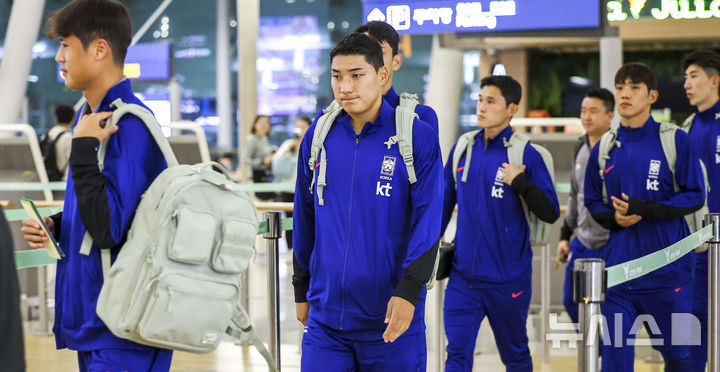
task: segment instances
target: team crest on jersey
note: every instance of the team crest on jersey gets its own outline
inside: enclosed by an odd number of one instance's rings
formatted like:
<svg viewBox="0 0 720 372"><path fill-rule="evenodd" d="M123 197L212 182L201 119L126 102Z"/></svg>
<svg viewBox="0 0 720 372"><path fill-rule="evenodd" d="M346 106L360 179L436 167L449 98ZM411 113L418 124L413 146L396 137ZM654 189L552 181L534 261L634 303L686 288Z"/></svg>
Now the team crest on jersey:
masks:
<svg viewBox="0 0 720 372"><path fill-rule="evenodd" d="M382 163L381 170L381 174L389 176L393 176L396 163L396 158L394 157L389 156L385 156Z"/></svg>
<svg viewBox="0 0 720 372"><path fill-rule="evenodd" d="M502 167L498 167L495 177L495 182L498 183L502 184L503 183L504 175L504 170Z"/></svg>
<svg viewBox="0 0 720 372"><path fill-rule="evenodd" d="M717 136L716 141L716 152L720 152L720 136Z"/></svg>
<svg viewBox="0 0 720 372"><path fill-rule="evenodd" d="M649 171L649 175L651 178L655 178L659 175L661 162L658 160L651 160L650 163Z"/></svg>
<svg viewBox="0 0 720 372"><path fill-rule="evenodd" d="M491 189L491 197L497 198L499 199L503 199L504 188L503 187L504 170L502 167L498 167L494 180L494 184Z"/></svg>

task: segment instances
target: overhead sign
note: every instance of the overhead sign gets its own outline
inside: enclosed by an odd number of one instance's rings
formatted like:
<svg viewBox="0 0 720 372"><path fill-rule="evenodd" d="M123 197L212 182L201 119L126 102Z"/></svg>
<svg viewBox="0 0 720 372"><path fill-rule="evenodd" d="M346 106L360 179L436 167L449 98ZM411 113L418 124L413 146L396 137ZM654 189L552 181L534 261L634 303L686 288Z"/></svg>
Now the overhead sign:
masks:
<svg viewBox="0 0 720 372"><path fill-rule="evenodd" d="M612 0L607 3L608 14L607 15L608 21L613 22L624 21L630 19L634 19L647 18L659 20L672 19L697 19L720 18L720 0L632 0L626 1Z"/></svg>
<svg viewBox="0 0 720 372"><path fill-rule="evenodd" d="M419 34L467 32L518 31L560 29L595 28L600 27L600 0L489 0L477 1L417 0L394 1L390 0L363 0L363 12L365 21L383 21L389 23L400 33Z"/></svg>

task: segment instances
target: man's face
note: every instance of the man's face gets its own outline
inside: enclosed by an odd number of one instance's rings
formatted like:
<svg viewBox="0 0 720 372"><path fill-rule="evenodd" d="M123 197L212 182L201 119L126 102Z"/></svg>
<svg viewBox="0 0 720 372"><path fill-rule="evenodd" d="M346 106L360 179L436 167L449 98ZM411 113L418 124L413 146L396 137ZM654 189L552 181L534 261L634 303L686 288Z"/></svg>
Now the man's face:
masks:
<svg viewBox="0 0 720 372"><path fill-rule="evenodd" d="M589 135L594 137L602 134L609 130L614 114L613 110L608 112L602 100L594 97L585 97L581 106L581 117L582 124L588 134Z"/></svg>
<svg viewBox="0 0 720 372"><path fill-rule="evenodd" d="M335 99L347 113L353 116L363 115L373 108L377 101L381 99L383 86L387 81L388 74L384 65L377 72L373 66L368 63L363 55L337 55L332 59L331 68L331 84Z"/></svg>
<svg viewBox="0 0 720 372"><path fill-rule="evenodd" d="M476 108L478 126L482 128L492 128L503 124L513 116L517 111L518 106L514 103L507 105L504 97L503 97L499 88L491 85L482 87Z"/></svg>
<svg viewBox="0 0 720 372"><path fill-rule="evenodd" d="M710 77L703 68L695 64L691 64L685 71L685 80L684 87L686 91L686 94L692 106L696 106L703 105L705 103L713 104L715 102L705 102L714 99L718 91L718 81L720 81L720 77L716 76Z"/></svg>
<svg viewBox="0 0 720 372"><path fill-rule="evenodd" d="M657 90L649 90L645 83L634 83L629 78L624 82L615 84L615 99L619 115L624 119L629 119L649 112L652 104L657 100L658 94Z"/></svg>
<svg viewBox="0 0 720 372"><path fill-rule="evenodd" d="M60 42L60 47L55 57L56 61L61 64L61 72L65 80L65 85L69 88L75 90L84 90L93 78L96 69L94 64L93 51L94 49L90 46L85 50L80 39L73 35L58 39Z"/></svg>

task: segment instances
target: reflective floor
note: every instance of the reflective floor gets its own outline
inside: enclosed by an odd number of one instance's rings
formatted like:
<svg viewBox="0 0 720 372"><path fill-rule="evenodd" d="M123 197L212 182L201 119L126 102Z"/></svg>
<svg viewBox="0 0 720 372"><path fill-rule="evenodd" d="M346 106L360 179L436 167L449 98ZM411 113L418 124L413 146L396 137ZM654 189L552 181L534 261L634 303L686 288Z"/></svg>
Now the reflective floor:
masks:
<svg viewBox="0 0 720 372"><path fill-rule="evenodd" d="M235 345L232 339L228 339L213 353L202 355L180 352L174 354L171 371L215 372L236 371L267 371L265 361L254 348ZM295 318L290 279L292 270L291 255L282 243L280 248L281 308L281 359L283 371L299 371L300 360L299 345L301 327ZM42 337L26 332L26 350L27 372L68 371L77 370L76 353L66 350L55 350L54 337ZM265 342L268 338L267 305L266 297L267 289L266 255L264 253L264 243L259 240L257 246L259 251L250 270L250 313L254 320L259 335ZM565 341L560 348L551 349L549 363L542 363L542 345L540 344L539 319L538 315L531 315L528 321L528 335L531 341L530 346L536 371L568 372L577 371L576 350L568 348ZM495 347L491 329L486 321L481 328L477 344L474 371L505 371ZM437 360L438 356L436 315L437 311L436 289L429 293L427 302L428 358L428 371L434 372L439 370ZM648 363L639 358L644 358L643 352L638 349L638 357L634 369L639 372L662 371L663 363ZM33 329L33 325L28 325L27 329Z"/></svg>

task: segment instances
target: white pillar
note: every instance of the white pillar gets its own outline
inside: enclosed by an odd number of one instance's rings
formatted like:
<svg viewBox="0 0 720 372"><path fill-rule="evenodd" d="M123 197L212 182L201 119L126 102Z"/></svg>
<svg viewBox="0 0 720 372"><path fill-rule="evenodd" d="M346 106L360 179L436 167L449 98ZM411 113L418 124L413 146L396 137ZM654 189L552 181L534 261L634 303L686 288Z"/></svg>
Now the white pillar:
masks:
<svg viewBox="0 0 720 372"><path fill-rule="evenodd" d="M449 49L440 47L439 36L434 34L430 61L427 100L426 104L434 109L438 115L440 143L444 161L446 160L449 152L456 139L458 128L458 121L462 86L463 54L462 50Z"/></svg>
<svg viewBox="0 0 720 372"><path fill-rule="evenodd" d="M16 123L21 113L23 100L25 96L27 85L27 81L32 65L32 48L37 39L38 32L42 19L45 0L24 0L22 1L14 1L10 15L4 45L4 54L0 68L0 123Z"/></svg>
<svg viewBox="0 0 720 372"><path fill-rule="evenodd" d="M169 99L171 111L171 121L182 121L181 110L181 95L182 87L180 83L177 78L173 77L170 80L168 85Z"/></svg>
<svg viewBox="0 0 720 372"><path fill-rule="evenodd" d="M618 36L605 36L600 38L600 86L613 92L614 92L614 77L616 72L623 65L623 47L621 38ZM615 118L612 123L613 128L619 126L619 115L615 115Z"/></svg>
<svg viewBox="0 0 720 372"><path fill-rule="evenodd" d="M259 28L259 21L260 5L259 0L237 0L237 31L238 67L238 115L238 158L242 159L243 143L245 138L250 131L253 119L257 110L257 72L256 68L257 58L257 43Z"/></svg>
<svg viewBox="0 0 720 372"><path fill-rule="evenodd" d="M219 124L217 140L217 147L222 148L232 148L232 141L231 90L230 56L229 45L230 42L228 18L228 0L217 0L216 27L216 107L219 120Z"/></svg>

